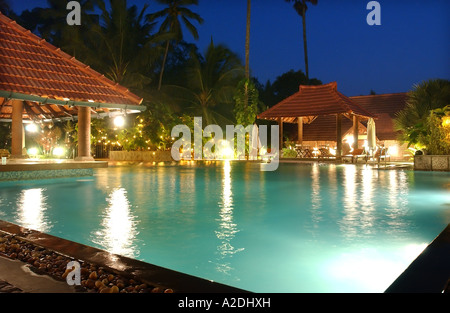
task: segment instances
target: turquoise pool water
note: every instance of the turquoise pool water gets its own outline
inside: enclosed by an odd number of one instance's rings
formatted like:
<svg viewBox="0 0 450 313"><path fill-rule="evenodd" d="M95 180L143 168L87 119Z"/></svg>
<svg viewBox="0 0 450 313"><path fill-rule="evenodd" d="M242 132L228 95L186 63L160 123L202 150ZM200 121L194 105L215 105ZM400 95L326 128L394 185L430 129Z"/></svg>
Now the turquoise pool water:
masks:
<svg viewBox="0 0 450 313"><path fill-rule="evenodd" d="M0 182L0 219L175 270L256 292L383 292L415 258L450 222L450 175L446 173L415 172L404 170L378 170L370 167L353 165L283 164L275 172L263 172L257 163L233 162L206 162L197 165L190 163L183 165L110 167L106 169L97 169L93 177L11 182Z"/></svg>

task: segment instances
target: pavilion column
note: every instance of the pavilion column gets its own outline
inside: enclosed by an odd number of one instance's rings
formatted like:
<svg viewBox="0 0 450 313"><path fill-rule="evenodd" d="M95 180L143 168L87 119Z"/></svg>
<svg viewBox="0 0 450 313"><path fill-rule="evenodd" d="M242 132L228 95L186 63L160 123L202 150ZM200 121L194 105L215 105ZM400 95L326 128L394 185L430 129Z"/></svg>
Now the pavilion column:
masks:
<svg viewBox="0 0 450 313"><path fill-rule="evenodd" d="M11 158L23 158L27 156L23 154L23 150L24 132L22 116L23 112L24 105L22 100L12 100L12 115L11 120L12 118L11 133Z"/></svg>
<svg viewBox="0 0 450 313"><path fill-rule="evenodd" d="M78 155L74 160L83 161L94 161L93 157L91 156L90 147L90 136L91 130L90 126L91 122L91 107L79 106L78 109Z"/></svg>
<svg viewBox="0 0 450 313"><path fill-rule="evenodd" d="M298 125L298 144L302 145L303 143L303 119L302 117L298 117L298 121L297 119Z"/></svg>
<svg viewBox="0 0 450 313"><path fill-rule="evenodd" d="M337 114L336 117L336 134L337 142L336 155L336 159L339 160L341 159L342 151L342 130L341 132L342 126L342 114Z"/></svg>
<svg viewBox="0 0 450 313"><path fill-rule="evenodd" d="M351 148L356 149L358 149L358 138L359 124L359 120L358 116L354 115L353 116L353 147Z"/></svg>
<svg viewBox="0 0 450 313"><path fill-rule="evenodd" d="M283 122L282 117L280 117L278 118L279 132L279 154L281 157L283 146Z"/></svg>

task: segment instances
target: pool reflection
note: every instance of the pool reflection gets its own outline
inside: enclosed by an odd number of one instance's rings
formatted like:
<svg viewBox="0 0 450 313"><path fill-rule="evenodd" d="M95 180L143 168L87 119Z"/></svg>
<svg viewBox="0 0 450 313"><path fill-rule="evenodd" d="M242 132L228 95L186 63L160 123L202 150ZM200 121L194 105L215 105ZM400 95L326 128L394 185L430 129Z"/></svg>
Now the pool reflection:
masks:
<svg viewBox="0 0 450 313"><path fill-rule="evenodd" d="M405 227L407 222L403 218L407 209L408 200L407 197L409 188L405 172L394 170L379 170L370 166L359 168L356 166L348 165L343 167L343 177L342 181L343 193L342 197L343 209L343 216L338 222L342 235L349 240L366 236L374 236L376 232L386 228L386 224L392 226L386 230L393 233L398 226ZM384 207L387 212L384 215L380 209Z"/></svg>
<svg viewBox="0 0 450 313"><path fill-rule="evenodd" d="M139 255L139 251L136 247L135 238L136 240L137 232L135 229L135 217L131 211L131 205L127 197L127 192L125 188L115 188L109 195L107 199L109 206L104 210L103 219L101 223L102 228L94 232L92 236L95 243L101 246L106 250L112 253L131 257L135 257Z"/></svg>
<svg viewBox="0 0 450 313"><path fill-rule="evenodd" d="M218 221L220 226L216 232L215 230L216 236L221 242L217 247L219 258L217 259L216 268L218 271L229 275L232 269L231 262L225 260L245 249L243 248L237 248L232 245L232 241L235 237L235 234L240 231L233 219L233 200L231 172L231 167L229 160L224 161L221 200L219 203L220 208Z"/></svg>
<svg viewBox="0 0 450 313"><path fill-rule="evenodd" d="M46 217L45 212L47 208L46 197L44 194L45 188L34 188L32 189L26 189L21 192L18 201L18 213L17 218L19 225L32 229L37 230L42 232L46 232L50 230L51 226Z"/></svg>

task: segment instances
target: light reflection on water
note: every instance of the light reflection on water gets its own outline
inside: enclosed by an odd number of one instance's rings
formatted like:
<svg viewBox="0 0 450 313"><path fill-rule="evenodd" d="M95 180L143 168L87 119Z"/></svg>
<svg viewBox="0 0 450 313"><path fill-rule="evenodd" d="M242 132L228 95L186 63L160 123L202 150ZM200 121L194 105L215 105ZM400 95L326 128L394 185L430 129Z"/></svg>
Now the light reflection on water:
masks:
<svg viewBox="0 0 450 313"><path fill-rule="evenodd" d="M39 230L43 232L49 232L52 226L51 223L48 219L46 212L47 208L46 197L44 193L46 191L45 188L34 188L32 189L28 189L22 190L19 196L18 202L17 219L20 225L31 229L35 229Z"/></svg>
<svg viewBox="0 0 450 313"><path fill-rule="evenodd" d="M427 243L431 241L450 222L449 185L442 174L418 173L399 170L377 170L369 166L339 165L295 165L281 164L277 172L261 172L256 164L228 161L195 166L120 167L97 170L92 182L72 179L54 180L51 185L37 181L24 184L0 183L0 217L23 226L42 231L183 272L258 292L381 292L403 271Z"/></svg>
<svg viewBox="0 0 450 313"><path fill-rule="evenodd" d="M243 248L235 248L233 241L237 232L239 232L238 226L233 219L233 196L232 187L231 166L229 161L224 161L221 198L218 204L220 209L218 218L219 226L215 233L220 242L217 248L219 256L216 262L217 270L227 275L231 274L230 272L234 269L229 259L235 254L245 249Z"/></svg>
<svg viewBox="0 0 450 313"><path fill-rule="evenodd" d="M127 197L127 191L123 188L119 188L111 190L112 191L107 199L109 206L105 208L100 226L100 228L92 233L92 242L103 247L108 251L117 254L132 257L139 255L139 249L136 245L135 241L138 233L135 227L135 217L131 209L131 205Z"/></svg>

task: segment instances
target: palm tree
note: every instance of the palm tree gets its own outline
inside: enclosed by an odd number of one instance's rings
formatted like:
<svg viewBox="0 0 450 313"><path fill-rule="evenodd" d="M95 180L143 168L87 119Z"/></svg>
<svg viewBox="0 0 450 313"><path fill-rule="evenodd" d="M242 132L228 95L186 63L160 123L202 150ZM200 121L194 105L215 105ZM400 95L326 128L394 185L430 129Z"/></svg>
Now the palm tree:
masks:
<svg viewBox="0 0 450 313"><path fill-rule="evenodd" d="M317 4L318 0L284 0L287 2L294 2L293 6L297 13L302 17L303 31L304 56L305 58L305 70L306 78L309 79L309 75L308 58L307 49L306 28L306 19L305 15L306 15L307 6L306 2L309 2L315 5Z"/></svg>
<svg viewBox="0 0 450 313"><path fill-rule="evenodd" d="M427 128L427 121L431 110L443 108L450 103L450 81L443 79L434 79L432 80L428 80L414 86L413 90L408 93L408 97L406 103L405 108L397 113L394 119L394 126L396 130L401 131L400 139L412 145L417 144L426 146L426 143L422 139L428 137Z"/></svg>
<svg viewBox="0 0 450 313"><path fill-rule="evenodd" d="M146 16L147 4L140 10L134 5L127 7L127 0L110 0L110 11L106 7L104 1L98 1L100 12L101 10L100 23L93 25L90 31L85 37L85 45L89 50L84 59L85 62L104 74L109 78L114 81L128 87L138 87L143 88L142 83L148 82L150 78L147 77L149 60L152 56L152 45L154 37L150 33L155 25L147 21Z"/></svg>
<svg viewBox="0 0 450 313"><path fill-rule="evenodd" d="M202 117L206 124L215 124L224 125L232 122L234 101L233 97L235 93L237 84L244 76L244 69L238 56L223 45L214 45L212 40L203 57L193 54L189 65L186 71L186 86L181 86L167 85L162 89L166 94L171 95L171 100L177 103L182 107L184 112Z"/></svg>
<svg viewBox="0 0 450 313"><path fill-rule="evenodd" d="M185 26L195 39L199 38L196 27L190 21L194 20L201 24L203 20L198 14L193 12L185 6L194 5L198 5L198 0L157 0L158 3L166 5L168 6L164 9L151 15L149 18L154 19L162 17L165 17L160 27L160 32L172 33L174 40L179 41L183 39L183 35L180 18ZM168 39L166 43L165 51L163 61L161 68L158 86L158 90L161 89L163 74L168 52L169 50L170 40Z"/></svg>
<svg viewBox="0 0 450 313"><path fill-rule="evenodd" d="M11 8L8 0L0 0L0 12L3 14L7 15L11 12Z"/></svg>
<svg viewBox="0 0 450 313"><path fill-rule="evenodd" d="M248 81L250 79L249 60L250 40L250 28L251 8L251 0L247 0L247 12L246 31L245 51L245 76Z"/></svg>
<svg viewBox="0 0 450 313"><path fill-rule="evenodd" d="M81 26L71 26L67 24L66 20L68 12L66 8L67 4L67 0L47 0L48 7L44 8L36 7L31 11L27 10L23 11L17 21L23 26L35 32L41 37L69 54L78 58L79 51L84 47L82 37L92 26L98 23L98 16L90 12L94 12L94 5L92 1L86 0L82 0L78 1L81 7Z"/></svg>
<svg viewBox="0 0 450 313"><path fill-rule="evenodd" d="M247 0L247 11L246 30L245 51L245 82L241 83L244 89L244 109L246 109L248 104L249 97L249 93L248 88L250 81L250 72L249 61L250 39L250 29L251 7L251 0Z"/></svg>

